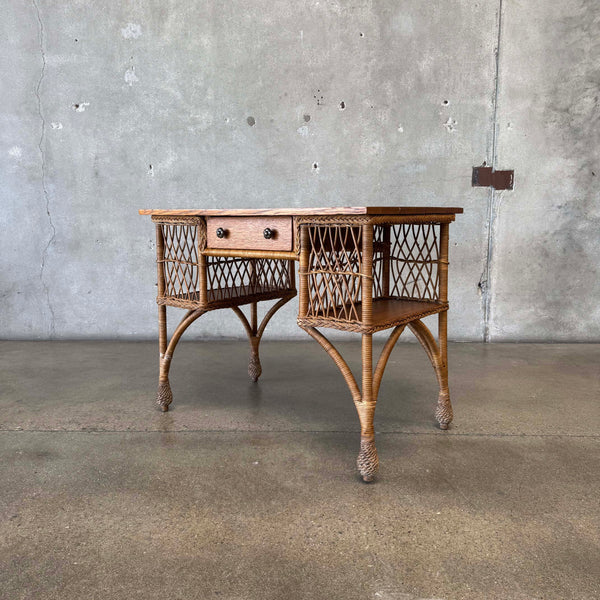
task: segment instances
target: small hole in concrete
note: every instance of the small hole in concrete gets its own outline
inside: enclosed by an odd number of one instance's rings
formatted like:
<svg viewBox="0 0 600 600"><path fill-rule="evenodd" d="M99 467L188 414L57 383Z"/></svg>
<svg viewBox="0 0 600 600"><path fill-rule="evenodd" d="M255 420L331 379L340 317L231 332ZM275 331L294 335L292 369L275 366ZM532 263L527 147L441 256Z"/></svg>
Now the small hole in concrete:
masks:
<svg viewBox="0 0 600 600"><path fill-rule="evenodd" d="M364 37L364 33L362 32L360 32L359 35L361 38Z"/></svg>
<svg viewBox="0 0 600 600"><path fill-rule="evenodd" d="M446 106L450 103L449 102L448 100L443 100L442 104Z"/></svg>
<svg viewBox="0 0 600 600"><path fill-rule="evenodd" d="M318 169L318 163L316 162L314 163L313 164L313 169Z"/></svg>
<svg viewBox="0 0 600 600"><path fill-rule="evenodd" d="M254 126L256 122L255 118L253 116L249 116L247 119L247 122L250 127Z"/></svg>
<svg viewBox="0 0 600 600"><path fill-rule="evenodd" d="M76 37L74 41L77 42L78 42L78 40Z"/></svg>
<svg viewBox="0 0 600 600"><path fill-rule="evenodd" d="M309 122L311 118L312 117L308 114L305 114L304 117L303 116L305 122Z"/></svg>
<svg viewBox="0 0 600 600"><path fill-rule="evenodd" d="M339 105L340 110L345 110L346 106L344 101L341 101Z"/></svg>

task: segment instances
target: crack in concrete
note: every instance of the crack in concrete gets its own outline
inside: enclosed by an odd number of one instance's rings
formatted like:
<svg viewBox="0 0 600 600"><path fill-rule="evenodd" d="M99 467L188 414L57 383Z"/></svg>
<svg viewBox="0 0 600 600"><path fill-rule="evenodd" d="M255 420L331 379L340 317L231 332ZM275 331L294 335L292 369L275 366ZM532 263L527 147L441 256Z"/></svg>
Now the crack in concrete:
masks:
<svg viewBox="0 0 600 600"><path fill-rule="evenodd" d="M484 330L483 337L483 342L490 342L490 320L492 306L491 305L492 295L490 291L491 287L491 283L492 262L494 257L495 227L495 222L500 204L500 202L496 203L497 194L495 189L492 187L488 203L487 220L487 234L488 238L485 273L480 280L480 288L482 292ZM496 49L494 96L492 143L491 165L495 170L497 167L497 135L498 125L497 120L499 88L500 45L501 41L503 0L499 0L498 17L498 31ZM482 280L484 284L482 288L481 284Z"/></svg>
<svg viewBox="0 0 600 600"><path fill-rule="evenodd" d="M41 159L41 183L46 206L46 212L51 232L49 239L42 253L40 269L40 280L45 292L48 308L51 315L50 330L49 334L51 340L54 336L55 330L55 313L50 298L50 290L44 278L44 272L50 246L54 243L56 236L56 229L53 222L50 211L50 199L46 184L46 159L43 146L46 135L46 122L43 115L40 89L45 76L47 62L44 47L45 32L37 0L32 0L39 26L39 35L40 51L42 59L42 66L39 79L35 89L38 107L38 112L41 122L41 131L38 146Z"/></svg>

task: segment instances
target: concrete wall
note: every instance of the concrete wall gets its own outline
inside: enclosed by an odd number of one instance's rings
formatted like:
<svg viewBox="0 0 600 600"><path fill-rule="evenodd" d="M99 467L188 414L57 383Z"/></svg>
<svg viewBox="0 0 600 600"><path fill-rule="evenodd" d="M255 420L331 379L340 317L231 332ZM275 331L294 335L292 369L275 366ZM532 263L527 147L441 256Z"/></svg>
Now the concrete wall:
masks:
<svg viewBox="0 0 600 600"><path fill-rule="evenodd" d="M406 204L464 206L465 212L451 228L451 338L462 340L600 340L599 195L598 63L600 31L594 0L497 2L397 0L310 0L293 3L286 0L154 0L114 2L83 0L6 0L0 19L2 101L0 105L0 336L7 338L152 337L156 335L154 244L151 220L136 215L139 208L310 206ZM506 193L470 187L471 167L484 162L516 172L516 190ZM242 335L241 326L229 311L202 316L188 336ZM274 319L271 336L305 336L295 325L294 302Z"/></svg>

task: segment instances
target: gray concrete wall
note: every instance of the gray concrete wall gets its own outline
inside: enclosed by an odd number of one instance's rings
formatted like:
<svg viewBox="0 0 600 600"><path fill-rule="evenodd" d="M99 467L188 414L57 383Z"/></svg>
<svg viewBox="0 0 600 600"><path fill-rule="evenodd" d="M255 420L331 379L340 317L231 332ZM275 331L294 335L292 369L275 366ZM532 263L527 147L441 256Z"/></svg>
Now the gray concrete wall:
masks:
<svg viewBox="0 0 600 600"><path fill-rule="evenodd" d="M6 0L0 18L2 101L0 105L0 336L6 338L152 337L156 335L154 245L151 221L137 215L137 208L310 206L406 204L464 206L465 212L451 228L451 338L459 340L600 340L598 254L599 243L598 12L592 0L542 1L467 2L377 1L198 0L95 1ZM496 193L470 185L471 167L485 162L516 171L516 190ZM242 335L240 324L229 312L216 312L199 319L189 336ZM296 327L293 302L274 319L271 336L304 336Z"/></svg>

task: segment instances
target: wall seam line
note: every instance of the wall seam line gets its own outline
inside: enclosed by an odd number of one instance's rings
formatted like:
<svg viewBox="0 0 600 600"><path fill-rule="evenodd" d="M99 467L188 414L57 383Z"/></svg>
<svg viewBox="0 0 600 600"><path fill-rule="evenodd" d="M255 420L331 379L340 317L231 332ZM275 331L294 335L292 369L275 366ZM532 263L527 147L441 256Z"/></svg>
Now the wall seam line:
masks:
<svg viewBox="0 0 600 600"><path fill-rule="evenodd" d="M491 297L490 289L491 287L491 266L494 255L494 232L496 216L497 212L495 208L497 196L496 190L492 187L488 203L487 220L487 230L488 236L484 288L483 316L484 324L483 341L487 343L490 342L490 329ZM494 101L492 124L493 129L492 134L491 163L491 168L496 169L497 165L498 121L498 108L499 86L500 74L499 70L500 64L500 54L502 30L502 22L503 0L499 0L498 9L498 30L496 47Z"/></svg>

